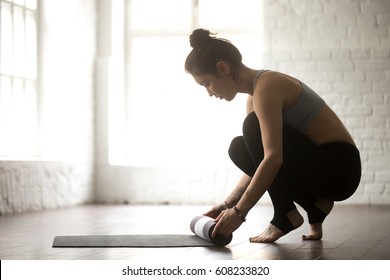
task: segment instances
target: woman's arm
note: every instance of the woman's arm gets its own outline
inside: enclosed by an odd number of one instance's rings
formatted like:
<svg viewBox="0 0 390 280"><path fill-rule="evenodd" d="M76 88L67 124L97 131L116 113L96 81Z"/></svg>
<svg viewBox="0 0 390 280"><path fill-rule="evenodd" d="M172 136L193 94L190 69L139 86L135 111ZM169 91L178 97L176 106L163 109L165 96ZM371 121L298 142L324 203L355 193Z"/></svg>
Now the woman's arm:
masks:
<svg viewBox="0 0 390 280"><path fill-rule="evenodd" d="M241 177L241 178L236 187L230 194L226 199L225 201L228 207L230 208L237 204L245 192L250 183L252 178L245 174Z"/></svg>
<svg viewBox="0 0 390 280"><path fill-rule="evenodd" d="M264 150L264 158L255 173L249 185L237 205L240 212L245 216L264 194L272 183L276 176L283 162L283 95L281 91L283 84L278 78L272 76L267 79L262 79L258 85L253 95L253 104L254 110L259 120L262 138L262 142Z"/></svg>
<svg viewBox="0 0 390 280"><path fill-rule="evenodd" d="M237 185L234 189L229 195L224 202L214 206L208 211L203 214L204 215L208 216L215 219L219 216L222 211L226 209L226 207L230 208L234 206L240 200L242 196L249 184L251 180L251 178L245 174L241 177L241 178Z"/></svg>

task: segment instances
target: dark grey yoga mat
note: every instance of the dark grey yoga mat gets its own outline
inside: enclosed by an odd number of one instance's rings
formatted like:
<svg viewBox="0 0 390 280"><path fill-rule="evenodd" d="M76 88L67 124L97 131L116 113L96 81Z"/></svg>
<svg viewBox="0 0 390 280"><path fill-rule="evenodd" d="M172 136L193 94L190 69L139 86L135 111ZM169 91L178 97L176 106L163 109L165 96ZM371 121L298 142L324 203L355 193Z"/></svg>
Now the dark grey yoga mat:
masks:
<svg viewBox="0 0 390 280"><path fill-rule="evenodd" d="M213 247L215 245L195 235L87 235L83 236L55 236L52 247L58 248L59 247L67 248L82 247L138 247L142 248L175 247Z"/></svg>

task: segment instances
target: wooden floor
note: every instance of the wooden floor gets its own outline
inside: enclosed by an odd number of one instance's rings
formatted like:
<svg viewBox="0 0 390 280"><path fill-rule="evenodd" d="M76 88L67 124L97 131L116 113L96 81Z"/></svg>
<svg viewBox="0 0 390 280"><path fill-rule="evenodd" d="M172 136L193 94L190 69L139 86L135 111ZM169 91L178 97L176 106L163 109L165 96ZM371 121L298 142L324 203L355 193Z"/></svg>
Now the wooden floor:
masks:
<svg viewBox="0 0 390 280"><path fill-rule="evenodd" d="M107 235L120 234L191 234L189 223L193 217L208 210L208 206L159 206L91 205L58 210L30 213L0 216L0 260L70 260L74 259L81 260L87 259L98 260L146 260L168 258L172 259L189 260L207 259L214 260L275 260L279 259L296 260L323 259L330 260L390 260L390 207L380 207L348 206L336 205L332 213L324 223L324 236L322 241L301 241L301 235L307 233L308 227L306 220L303 226L283 237L274 244L257 244L249 243L248 237L259 234L268 223L272 215L272 209L268 206L256 206L249 214L246 222L235 232L232 242L225 248L62 248L52 248L53 238L58 235L92 235L103 234Z"/></svg>

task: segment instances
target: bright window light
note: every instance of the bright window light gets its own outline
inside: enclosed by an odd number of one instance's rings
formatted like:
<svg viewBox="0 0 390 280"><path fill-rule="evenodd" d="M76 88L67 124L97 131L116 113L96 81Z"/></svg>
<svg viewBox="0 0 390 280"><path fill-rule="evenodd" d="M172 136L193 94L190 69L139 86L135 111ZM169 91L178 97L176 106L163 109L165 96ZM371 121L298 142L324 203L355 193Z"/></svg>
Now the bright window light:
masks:
<svg viewBox="0 0 390 280"><path fill-rule="evenodd" d="M166 0L162 1L150 0L130 0L130 22L132 30L165 30L186 29L190 28L191 20L191 1L185 0L177 1L179 0Z"/></svg>
<svg viewBox="0 0 390 280"><path fill-rule="evenodd" d="M198 26L218 32L218 36L231 40L240 50L248 66L258 68L261 64L260 28L259 24L261 13L256 0L233 1L208 1L174 0L165 1L151 0L131 0L129 6L127 32L127 90L125 98L125 122L124 133L118 133L117 128L110 149L110 163L115 164L123 164L135 166L147 166L168 167L172 166L225 167L231 165L227 152L231 139L241 133L241 128L246 112L246 96L240 93L232 103L209 97L205 89L196 84L191 75L185 73L184 62L190 50L188 35ZM232 16L237 9L254 17L256 19L232 20ZM121 107L119 102L114 114L119 115L118 111Z"/></svg>
<svg viewBox="0 0 390 280"><path fill-rule="evenodd" d="M1 7L0 14L1 21L0 24L0 95L0 156L10 157L19 156L34 156L38 154L37 89L36 84L37 54L37 41L36 16L37 0L16 0L12 1L0 0Z"/></svg>
<svg viewBox="0 0 390 280"><path fill-rule="evenodd" d="M254 0L199 0L199 26L206 26L210 28L235 30L240 29L257 29L260 27L261 17L260 13L261 9L262 1ZM238 18L237 15L245 15Z"/></svg>

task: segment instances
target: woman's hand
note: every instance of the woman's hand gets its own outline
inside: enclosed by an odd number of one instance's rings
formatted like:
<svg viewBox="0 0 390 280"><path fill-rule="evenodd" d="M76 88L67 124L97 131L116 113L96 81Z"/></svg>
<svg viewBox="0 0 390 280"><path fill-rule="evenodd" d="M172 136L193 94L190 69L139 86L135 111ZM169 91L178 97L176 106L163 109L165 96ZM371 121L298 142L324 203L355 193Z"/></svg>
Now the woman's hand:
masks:
<svg viewBox="0 0 390 280"><path fill-rule="evenodd" d="M218 204L205 213L203 215L207 216L211 218L215 219L220 215L222 211L226 209L226 206L223 204Z"/></svg>
<svg viewBox="0 0 390 280"><path fill-rule="evenodd" d="M212 233L212 237L214 237L218 234L222 235L227 237L228 236L233 233L236 229L238 229L243 222L243 218L239 216L234 209L228 209L223 211L222 211L215 220L216 224L216 225Z"/></svg>

